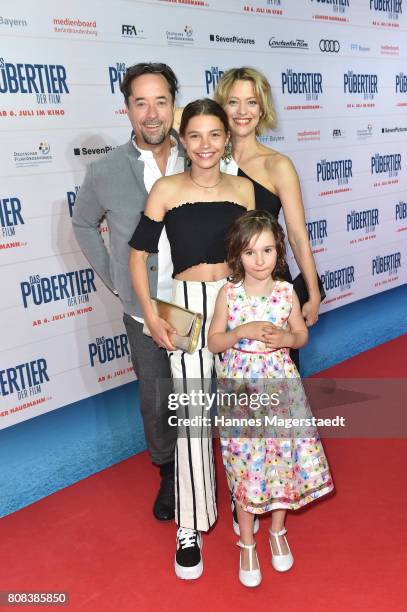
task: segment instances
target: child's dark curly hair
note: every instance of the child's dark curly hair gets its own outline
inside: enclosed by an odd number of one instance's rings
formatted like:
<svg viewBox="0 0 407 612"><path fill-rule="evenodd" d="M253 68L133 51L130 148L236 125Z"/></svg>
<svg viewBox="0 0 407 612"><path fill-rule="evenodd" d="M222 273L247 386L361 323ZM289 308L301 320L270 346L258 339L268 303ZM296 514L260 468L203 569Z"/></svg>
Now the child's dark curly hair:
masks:
<svg viewBox="0 0 407 612"><path fill-rule="evenodd" d="M276 265L272 273L272 278L275 280L284 277L287 271L285 240L285 235L283 229L274 217L266 211L254 210L245 213L235 220L228 233L226 238L227 256L227 262L230 268L230 273L229 277L231 281L236 284L244 280L245 273L241 258L241 254L248 246L253 237L258 235L262 232L267 230L271 231L274 236L276 243L277 258Z"/></svg>

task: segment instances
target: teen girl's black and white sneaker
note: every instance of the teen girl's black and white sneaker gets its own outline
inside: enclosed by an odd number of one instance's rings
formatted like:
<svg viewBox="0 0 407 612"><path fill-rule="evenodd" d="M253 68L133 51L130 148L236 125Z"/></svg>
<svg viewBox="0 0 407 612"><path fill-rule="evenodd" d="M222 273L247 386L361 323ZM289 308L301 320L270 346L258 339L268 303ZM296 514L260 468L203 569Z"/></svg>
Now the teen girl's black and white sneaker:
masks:
<svg viewBox="0 0 407 612"><path fill-rule="evenodd" d="M203 569L202 555L201 551L202 547L202 539L200 531L188 528L180 527L177 532L177 549L175 557L175 572L178 578L188 580L197 579L202 575Z"/></svg>
<svg viewBox="0 0 407 612"><path fill-rule="evenodd" d="M233 498L231 498L231 505L233 520L233 529L234 533L238 536L240 536L240 531L236 509L235 502ZM257 533L259 529L259 520L257 516L257 514L254 519L253 530L253 534Z"/></svg>

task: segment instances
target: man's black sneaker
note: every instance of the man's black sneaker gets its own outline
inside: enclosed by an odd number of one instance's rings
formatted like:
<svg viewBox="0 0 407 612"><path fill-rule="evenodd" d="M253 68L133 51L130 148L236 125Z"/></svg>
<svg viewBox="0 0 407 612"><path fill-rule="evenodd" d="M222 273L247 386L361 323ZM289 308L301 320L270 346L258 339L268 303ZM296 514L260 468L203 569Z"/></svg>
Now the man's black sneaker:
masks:
<svg viewBox="0 0 407 612"><path fill-rule="evenodd" d="M231 501L231 505L233 520L233 527L234 533L238 536L240 536L240 531L237 514L235 503L236 503L232 497ZM257 516L258 515L255 515L253 527L253 534L257 533L259 529L259 520Z"/></svg>
<svg viewBox="0 0 407 612"><path fill-rule="evenodd" d="M166 520L173 520L175 516L175 505L174 482L174 477L172 474L162 477L159 491L153 507L153 513L156 519L163 521Z"/></svg>
<svg viewBox="0 0 407 612"><path fill-rule="evenodd" d="M177 532L177 551L175 557L175 572L178 578L187 580L196 579L200 577L203 571L203 565L201 552L202 544L202 540L200 531L188 528L180 527Z"/></svg>

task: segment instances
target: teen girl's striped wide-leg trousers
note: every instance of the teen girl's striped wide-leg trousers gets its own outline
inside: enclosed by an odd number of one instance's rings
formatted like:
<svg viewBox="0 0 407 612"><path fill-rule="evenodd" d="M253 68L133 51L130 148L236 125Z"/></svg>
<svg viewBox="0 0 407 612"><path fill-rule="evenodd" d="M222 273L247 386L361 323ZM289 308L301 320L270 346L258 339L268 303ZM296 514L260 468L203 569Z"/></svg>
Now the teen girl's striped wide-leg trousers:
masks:
<svg viewBox="0 0 407 612"><path fill-rule="evenodd" d="M217 517L215 490L216 489L211 427L207 424L210 414L205 402L190 402L185 406L178 406L176 413L178 418L187 419L198 417L199 425L184 425L178 428L178 436L175 457L175 490L176 506L175 519L179 526L206 531L213 525ZM212 319L216 298L220 288L225 284L226 279L209 282L181 281L173 279L173 303L203 314L203 323L200 340L194 353L190 355L182 351L169 352L171 369L175 393L188 393L191 398L191 391L210 393L212 389L212 380L214 368L214 355L207 349L207 336L210 323Z"/></svg>

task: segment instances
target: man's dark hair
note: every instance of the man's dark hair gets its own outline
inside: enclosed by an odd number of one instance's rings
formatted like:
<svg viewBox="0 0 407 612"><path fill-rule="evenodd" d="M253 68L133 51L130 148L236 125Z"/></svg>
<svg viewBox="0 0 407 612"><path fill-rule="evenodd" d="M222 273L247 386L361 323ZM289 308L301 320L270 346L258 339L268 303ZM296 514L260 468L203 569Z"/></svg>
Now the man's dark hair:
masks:
<svg viewBox="0 0 407 612"><path fill-rule="evenodd" d="M121 84L120 89L124 96L126 105L127 107L131 91L131 85L134 79L145 74L161 74L166 80L174 103L175 97L178 91L178 81L172 69L167 65L163 63L138 63L127 68L123 80Z"/></svg>

